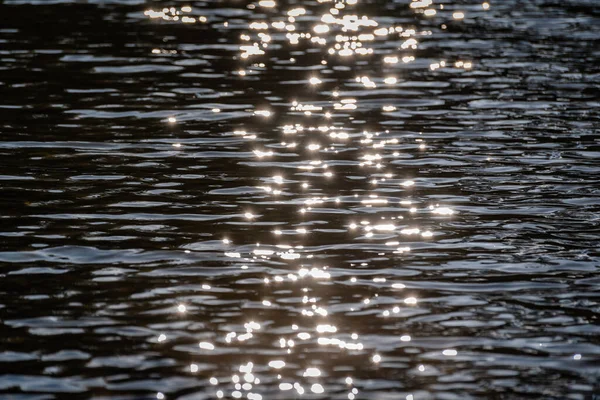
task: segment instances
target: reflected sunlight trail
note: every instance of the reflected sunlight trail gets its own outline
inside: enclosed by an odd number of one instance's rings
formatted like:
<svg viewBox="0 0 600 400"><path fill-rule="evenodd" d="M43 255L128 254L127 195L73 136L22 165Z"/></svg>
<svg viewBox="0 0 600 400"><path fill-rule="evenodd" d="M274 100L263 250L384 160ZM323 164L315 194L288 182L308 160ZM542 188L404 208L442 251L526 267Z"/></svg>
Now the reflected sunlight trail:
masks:
<svg viewBox="0 0 600 400"><path fill-rule="evenodd" d="M432 32L387 20L381 23L354 10L360 5L357 0L331 1L321 0L315 5L288 8L269 0L262 0L247 7L255 13L252 21L240 36L238 60L242 65L236 72L240 80L252 79L273 66L269 55L271 50L289 49L288 65L302 65L321 58L313 68L298 68L298 95L249 110L259 122L277 120L277 140L260 131L243 128L233 133L246 140L257 161L252 167L271 170L270 160L277 158L301 159L287 164L287 170L263 176L257 189L272 197L270 201L250 205L238 213L240 223L257 224L273 205L295 205L297 213L288 215L286 223L277 223L271 243L237 244L227 237L223 238L224 255L244 272L262 265L277 266L263 277L262 300L246 307L261 310L276 322L278 312L286 312L278 303L278 294L283 291L296 293L297 322L287 327L272 327L273 323L250 318L242 325L223 322L227 327L221 337L210 331L205 336L212 339L199 342L197 359L188 366L189 373L198 373L201 359L220 353L221 348L249 343L265 333L279 337L265 353L273 355L263 364L247 359L251 356L240 353L241 364L231 366L233 373L222 373L209 378L216 397L262 399L266 386L275 386L284 396L321 395L330 397L340 396L352 400L359 394L360 378L347 369L342 376L313 348L331 349L371 364L374 371L388 364L391 369L398 360L386 358L386 349L361 335L361 327L344 318L353 315L370 315L374 325L381 318L406 318L420 313L417 293L395 276L365 275L367 262L349 264L358 269L356 274L322 261L323 257L304 244L318 225L319 211L336 209L348 219L339 231L378 250L378 256L396 261L421 241L437 240L434 218L426 227L415 223L412 216L451 217L456 211L444 204L422 204L412 196L419 186L419 176L401 177L392 163L407 151L426 152L428 143L416 136L408 149L406 141L389 130L375 131L361 124L354 113L362 109L359 93L382 86L392 88L400 84L403 65L415 63L420 39L430 37ZM145 11L148 18L185 23L211 23L205 16L191 7ZM372 296L339 305L327 297L327 290L339 284L347 292L355 285L372 285ZM447 10L429 0L409 3L416 16L463 20L463 11ZM383 61L384 70L352 78L338 78L336 68L347 73L364 57L380 57ZM338 175L364 175L355 187L344 187L344 193L328 195ZM398 336L396 345L409 347L417 331ZM442 347L435 357L450 359L459 355L456 349ZM472 61L454 60L455 71L472 69ZM353 161L339 158L348 149L356 149L361 156ZM453 68L448 60L439 60L430 64L428 69ZM381 104L380 112L394 114L395 104ZM181 302L175 310L182 314L194 312ZM419 373L427 374L429 366L422 364L417 367ZM396 50L383 48L380 43L393 43ZM161 333L156 342L167 342L169 337ZM177 116L166 119L169 124L177 124ZM414 394L405 393L404 398L411 400ZM292 197L296 192L305 193L303 197ZM164 50L156 49L152 53L161 54ZM480 6L487 11L489 3ZM212 286L202 285L209 292Z"/></svg>

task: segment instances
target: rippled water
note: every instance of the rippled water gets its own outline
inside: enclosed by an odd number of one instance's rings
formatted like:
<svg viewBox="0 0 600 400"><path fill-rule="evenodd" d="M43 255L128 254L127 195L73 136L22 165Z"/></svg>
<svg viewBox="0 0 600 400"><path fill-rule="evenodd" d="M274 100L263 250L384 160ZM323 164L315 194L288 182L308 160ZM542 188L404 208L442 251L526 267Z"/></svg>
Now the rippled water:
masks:
<svg viewBox="0 0 600 400"><path fill-rule="evenodd" d="M600 9L596 0L464 1L243 1L167 2L130 0L60 1L6 0L0 8L1 171L0 286L0 397L8 399L93 398L129 399L288 398L374 399L590 399L600 393L600 213Z"/></svg>

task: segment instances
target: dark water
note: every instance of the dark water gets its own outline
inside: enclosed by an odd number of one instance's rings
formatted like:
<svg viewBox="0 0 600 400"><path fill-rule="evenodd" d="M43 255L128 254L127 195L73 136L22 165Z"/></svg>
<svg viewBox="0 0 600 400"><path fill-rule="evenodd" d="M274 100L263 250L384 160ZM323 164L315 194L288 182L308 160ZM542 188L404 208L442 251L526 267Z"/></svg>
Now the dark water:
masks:
<svg viewBox="0 0 600 400"><path fill-rule="evenodd" d="M597 1L502 0L486 6L474 1L369 1L322 2L164 1L5 1L0 7L0 204L0 399L207 399L216 397L258 399L591 399L600 394L600 8Z"/></svg>

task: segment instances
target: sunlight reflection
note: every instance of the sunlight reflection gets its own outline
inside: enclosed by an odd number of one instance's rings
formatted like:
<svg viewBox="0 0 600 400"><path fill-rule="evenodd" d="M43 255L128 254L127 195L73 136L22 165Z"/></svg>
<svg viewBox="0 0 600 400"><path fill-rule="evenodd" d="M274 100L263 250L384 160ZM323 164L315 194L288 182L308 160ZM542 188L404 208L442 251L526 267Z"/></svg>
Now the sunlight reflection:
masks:
<svg viewBox="0 0 600 400"><path fill-rule="evenodd" d="M224 321L218 338L200 337L199 348L206 357L226 348L237 351L270 341L272 348L261 349L270 357L260 365L244 359L236 374L209 378L218 398L262 399L257 383L277 377L274 387L289 397L325 393L332 381L314 382L334 374L335 368L308 358L299 363L295 352L335 351L354 352L372 371L393 362L385 347L378 347L368 336L348 331L362 327L344 325L344 313L371 313L375 318L388 323L424 308L407 286L386 269L378 270L375 258L351 262L348 268L343 258L329 264L328 251L316 250L311 241L322 235L338 235L372 246L374 256L390 265L407 260L407 265L445 232L436 223L453 220L454 209L428 203L423 194L432 184L425 175L413 175L418 169L403 169L400 162L429 153L438 145L433 136L395 127L421 109L407 104L397 93L408 90L406 72L412 68L434 77L440 74L462 73L474 67L472 61L443 59L442 55L417 61L421 39L426 40L435 30L420 31L409 23L398 25L388 18L378 20L358 13L357 0L336 1L320 0L315 4L285 9L274 0L261 0L246 7L253 19L241 30L239 19L217 20L220 28L235 26L235 69L227 77L249 85L269 71L281 71L281 65L294 66L296 73L286 84L293 88L287 96L279 96L267 89L259 94L266 100L244 106L238 130L227 133L233 141L245 140L252 161L239 164L263 169L259 179L239 189L244 203L232 214L238 220L233 222L244 227L248 243L256 233L256 246L241 242L230 230L221 233L235 239L236 244L224 237L218 246L245 285L260 285L256 297L244 305L244 327ZM208 21L190 6L144 12L151 19L187 23ZM448 16L442 5L436 6L432 0L412 0L409 12L430 22ZM340 285L355 287L367 285L377 289L346 302L330 299ZM288 302L294 303L298 319L282 328L278 317ZM333 211L345 215L337 227L318 218L319 213ZM230 112L228 105L210 104L211 118L219 118ZM191 309L180 303L176 309L185 319L201 305L188 299ZM390 125L369 126L365 113L374 113ZM396 344L414 345L412 335L402 334L393 338ZM186 370L199 376L203 368L202 363L186 363ZM172 153L180 154L193 146L180 138L171 146L186 148ZM345 396L352 400L360 393L356 387L345 387ZM356 69L361 75L352 72L359 61L374 64L372 69ZM353 374L340 381L352 386L361 378ZM166 117L171 131L178 129L176 116ZM156 57L167 57L166 50L152 49ZM379 85L384 95L379 99L371 95ZM457 350L442 350L445 357L457 356ZM465 19L464 12L453 12L453 20ZM263 224L268 234L267 240L258 235ZM208 291L212 286L201 283L195 287ZM166 342L167 336L161 333L156 342ZM332 71L348 71L343 79ZM353 150L353 158L341 157ZM425 76L428 85L436 83ZM272 376L262 376L266 369Z"/></svg>

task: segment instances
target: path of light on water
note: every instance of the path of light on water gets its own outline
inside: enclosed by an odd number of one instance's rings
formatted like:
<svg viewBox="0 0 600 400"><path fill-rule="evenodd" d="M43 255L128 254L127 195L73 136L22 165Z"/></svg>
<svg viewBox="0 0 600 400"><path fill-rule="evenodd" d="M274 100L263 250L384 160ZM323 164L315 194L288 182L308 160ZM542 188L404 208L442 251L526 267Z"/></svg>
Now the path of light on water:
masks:
<svg viewBox="0 0 600 400"><path fill-rule="evenodd" d="M430 31L416 31L414 27L381 24L370 17L353 12L358 0L332 1L320 0L317 7L280 8L276 1L262 0L247 7L259 14L269 9L269 20L254 20L240 36L238 78L243 81L265 66L270 48L281 45L292 50L301 44L320 50L322 67L376 54L388 68L383 76L358 76L348 82L340 82L321 72L311 72L299 77L309 87L329 95L329 101L289 98L287 110L275 105L248 110L258 120L279 117L281 141L265 144L260 132L237 131L247 142L258 161L303 151L304 158L294 172L264 176L265 185L256 187L277 200L286 193L328 186L339 168L322 161L330 154L336 154L349 146L358 146L361 154L353 165L366 171L373 193L343 197L306 196L298 199L298 222L273 229L273 242L257 244L252 252L236 250L249 243L234 243L224 238L225 256L245 262L242 270L269 260L285 261L292 271L264 278L265 294L261 304L267 308L277 308L277 284L285 282L299 286L304 294L298 304L302 317L273 345L283 351L262 367L248 360L239 365L233 375L209 378L217 397L261 399L261 381L270 381L269 375L274 372L281 392L296 391L299 396L308 392L319 394L327 392L327 364L322 362L304 368L299 376L287 371L289 364L285 356L302 350L307 345L329 346L372 363L374 368L386 365L385 353L360 340L355 327L330 322L335 313L315 295L321 282L331 283L336 266L322 265L301 245L311 233L310 218L321 206L342 208L360 204L371 210L364 217L347 220L346 231L356 240L382 244L388 248L380 253L404 254L411 251L406 241L436 240L435 221L441 217L449 218L457 212L446 204L419 204L413 200L413 192L419 188L420 177L400 177L391 163L400 156L397 139L387 131L371 131L366 127L361 134L352 133L356 127L348 125L349 116L361 108L360 101L349 92L357 90L371 90L383 84L393 88L400 83L401 71L396 66L416 62L414 53L422 38L432 36ZM372 281L380 284L380 292L396 298L396 304L378 304L379 292L355 304L346 304L350 311L377 310L382 318L399 318L406 307L419 307L418 294L394 278L374 277ZM200 341L201 357L233 343L250 341L264 331L260 321L249 320L241 331L230 331L219 338L214 331L214 342ZM431 0L416 0L409 5L417 17L461 21L468 19L468 14L459 10L445 10L442 4L437 5ZM211 23L198 11L192 17L183 15L195 12L190 6L178 9L147 10L148 18L185 23ZM430 64L427 70L452 69L459 72L473 68L472 60L439 60ZM351 375L342 380L348 389L347 398L353 400L358 393L359 381ZM398 51L381 54L374 43L398 40ZM400 198L374 193L381 184L394 185L401 194ZM240 219L249 223L260 222L260 213L240 209ZM415 214L431 216L430 226L416 226L410 219ZM440 358L457 359L460 353L455 349L439 349ZM418 338L418 331L397 337L397 341L408 344ZM414 151L427 151L427 143L417 138L414 143ZM389 104L382 107L382 112L395 112L396 106ZM185 304L180 304L175 312L190 313ZM199 371L196 363L189 366L190 374ZM170 125L178 122L174 115L166 120ZM354 284L363 278L351 277L348 282ZM169 339L162 333L156 341L161 342ZM483 3L480 8L487 11L491 4ZM427 367L421 364L417 370L424 373ZM290 63L298 62L295 57L290 57Z"/></svg>

